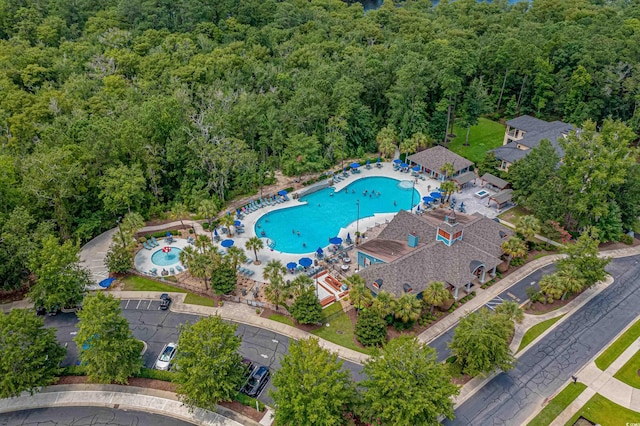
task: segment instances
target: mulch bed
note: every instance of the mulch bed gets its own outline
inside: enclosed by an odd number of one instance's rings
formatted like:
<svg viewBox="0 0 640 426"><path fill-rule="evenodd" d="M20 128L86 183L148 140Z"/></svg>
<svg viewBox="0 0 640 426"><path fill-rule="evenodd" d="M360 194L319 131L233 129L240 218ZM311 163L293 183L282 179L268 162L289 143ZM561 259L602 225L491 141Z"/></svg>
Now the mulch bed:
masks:
<svg viewBox="0 0 640 426"><path fill-rule="evenodd" d="M565 300L556 300L551 303L544 304L541 302L536 302L531 304L525 309L525 313L529 314L538 315L547 313L558 309L566 305L576 298L580 293L570 294Z"/></svg>
<svg viewBox="0 0 640 426"><path fill-rule="evenodd" d="M158 390L172 392L176 391L176 383L159 380L143 378L130 378L127 386L131 386ZM236 401L229 402L220 402L219 405L233 411L252 419L257 422L261 420L265 413L256 411L254 408L246 406ZM57 384L61 385L74 384L88 384L89 382L87 376L64 376L59 378Z"/></svg>

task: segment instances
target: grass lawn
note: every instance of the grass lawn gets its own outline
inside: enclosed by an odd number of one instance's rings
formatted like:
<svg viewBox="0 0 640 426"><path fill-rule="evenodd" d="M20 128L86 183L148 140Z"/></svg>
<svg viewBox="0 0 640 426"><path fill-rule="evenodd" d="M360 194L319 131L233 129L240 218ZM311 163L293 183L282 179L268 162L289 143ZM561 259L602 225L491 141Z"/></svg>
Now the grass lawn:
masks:
<svg viewBox="0 0 640 426"><path fill-rule="evenodd" d="M572 402L586 389L586 385L579 383L574 384L572 383L567 386L550 401L527 426L547 426Z"/></svg>
<svg viewBox="0 0 640 426"><path fill-rule="evenodd" d="M329 327L324 326L320 329L313 331L312 334L342 346L362 353L369 354L367 350L359 347L353 342L354 334L354 328L348 316L344 312L340 303L333 303L332 305L323 310L323 317L321 321L323 324L330 323Z"/></svg>
<svg viewBox="0 0 640 426"><path fill-rule="evenodd" d="M287 325L294 326L293 322L290 318L283 315L278 314L274 314L269 316L269 319L278 322L282 323Z"/></svg>
<svg viewBox="0 0 640 426"><path fill-rule="evenodd" d="M571 419L566 425L573 425L580 416L584 417L593 423L605 426L615 426L635 424L640 424L640 413L628 409L618 405L598 394L595 394Z"/></svg>
<svg viewBox="0 0 640 426"><path fill-rule="evenodd" d="M215 301L207 297L202 296L191 293L187 293L184 303L197 305L208 306L212 307L217 305Z"/></svg>
<svg viewBox="0 0 640 426"><path fill-rule="evenodd" d="M517 351L518 352L524 348L544 332L563 317L563 315L557 317L546 320L533 326L526 331L521 342L519 347Z"/></svg>
<svg viewBox="0 0 640 426"><path fill-rule="evenodd" d="M597 367L604 371L640 336L640 319L633 324L633 325L602 353L595 361Z"/></svg>
<svg viewBox="0 0 640 426"><path fill-rule="evenodd" d="M480 118L477 126L471 127L469 138L469 146L464 146L467 129L456 125L454 127L455 138L450 141L448 148L452 151L466 158L475 163L477 163L485 157L487 151L501 146L503 142L505 131L505 126L497 122L492 121L485 118Z"/></svg>
<svg viewBox="0 0 640 426"><path fill-rule="evenodd" d="M169 292L187 293L186 290L163 283L150 279L134 275L126 276L122 281L124 282L124 290L129 291L146 291Z"/></svg>
<svg viewBox="0 0 640 426"><path fill-rule="evenodd" d="M635 388L640 389L640 376L637 371L640 371L640 351L637 351L629 360L614 376L617 379Z"/></svg>
<svg viewBox="0 0 640 426"><path fill-rule="evenodd" d="M532 214L527 210L521 206L516 206L498 215L499 218L507 222L511 223L515 225L520 217Z"/></svg>

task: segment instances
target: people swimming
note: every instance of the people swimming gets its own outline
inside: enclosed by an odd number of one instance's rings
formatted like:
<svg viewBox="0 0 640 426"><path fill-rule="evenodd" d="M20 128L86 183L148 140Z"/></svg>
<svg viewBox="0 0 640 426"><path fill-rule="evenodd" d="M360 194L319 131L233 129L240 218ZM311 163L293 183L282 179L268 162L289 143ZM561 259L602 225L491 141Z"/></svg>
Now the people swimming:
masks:
<svg viewBox="0 0 640 426"><path fill-rule="evenodd" d="M303 242L302 245L304 247L308 246L306 244L306 243Z"/></svg>
<svg viewBox="0 0 640 426"><path fill-rule="evenodd" d="M263 229L260 234L262 235L260 236L265 236L266 234L266 233Z"/></svg>
<svg viewBox="0 0 640 426"><path fill-rule="evenodd" d="M397 206L397 203L394 199L394 206Z"/></svg>
<svg viewBox="0 0 640 426"><path fill-rule="evenodd" d="M300 236L300 231L297 231L297 235Z"/></svg>

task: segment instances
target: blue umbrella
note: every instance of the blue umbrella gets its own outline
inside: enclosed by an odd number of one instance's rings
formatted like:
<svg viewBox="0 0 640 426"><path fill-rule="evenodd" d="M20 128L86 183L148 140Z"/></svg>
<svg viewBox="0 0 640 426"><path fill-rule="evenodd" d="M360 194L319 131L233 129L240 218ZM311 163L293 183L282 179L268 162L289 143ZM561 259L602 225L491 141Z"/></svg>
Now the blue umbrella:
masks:
<svg viewBox="0 0 640 426"><path fill-rule="evenodd" d="M108 278L99 282L99 286L104 288L108 288L116 279L117 278Z"/></svg>
<svg viewBox="0 0 640 426"><path fill-rule="evenodd" d="M278 195L285 196L283 195L287 195L288 192L286 190L282 190L278 192Z"/></svg>
<svg viewBox="0 0 640 426"><path fill-rule="evenodd" d="M431 193L430 192L430 197L435 198L433 199L438 199L442 198L442 194L439 192L435 191Z"/></svg>
<svg viewBox="0 0 640 426"><path fill-rule="evenodd" d="M434 198L429 196L425 196L424 198L423 196L423 202L428 203L430 203L436 200Z"/></svg>
<svg viewBox="0 0 640 426"><path fill-rule="evenodd" d="M417 206L417 211L420 211L420 205Z"/></svg>
<svg viewBox="0 0 640 426"><path fill-rule="evenodd" d="M366 161L367 166L368 165L370 164L370 160L368 158Z"/></svg>
<svg viewBox="0 0 640 426"><path fill-rule="evenodd" d="M167 236L166 234L167 237L171 237L171 232L167 232Z"/></svg>
<svg viewBox="0 0 640 426"><path fill-rule="evenodd" d="M396 159L392 161L396 164L398 164L402 163L402 160L398 159Z"/></svg>
<svg viewBox="0 0 640 426"><path fill-rule="evenodd" d="M316 251L316 253L321 255L322 253L323 255L323 250L320 246Z"/></svg>
<svg viewBox="0 0 640 426"><path fill-rule="evenodd" d="M296 268L297 267L297 263L295 262L291 262L287 263L286 267L291 270Z"/></svg>
<svg viewBox="0 0 640 426"><path fill-rule="evenodd" d="M300 258L298 262L301 266L306 267L312 266L313 262L311 258L303 257L304 258Z"/></svg>
<svg viewBox="0 0 640 426"><path fill-rule="evenodd" d="M380 163L381 162L381 158L379 157L378 156L377 163Z"/></svg>
<svg viewBox="0 0 640 426"><path fill-rule="evenodd" d="M356 162L353 163L349 166L352 168L356 168L360 167L360 164Z"/></svg>
<svg viewBox="0 0 640 426"><path fill-rule="evenodd" d="M219 236L218 231L217 233L217 228L214 228L214 234L215 236Z"/></svg>
<svg viewBox="0 0 640 426"><path fill-rule="evenodd" d="M329 242L332 244L338 245L342 243L342 238L338 237L333 237L329 239Z"/></svg>
<svg viewBox="0 0 640 426"><path fill-rule="evenodd" d="M413 167L412 170L418 172L422 169L421 168L419 165L417 165Z"/></svg>
<svg viewBox="0 0 640 426"><path fill-rule="evenodd" d="M242 226L242 225L241 221L237 220L234 221L234 226L237 227Z"/></svg>
<svg viewBox="0 0 640 426"><path fill-rule="evenodd" d="M227 248L228 248L234 245L234 240L230 239L226 239L221 242L221 246Z"/></svg>
<svg viewBox="0 0 640 426"><path fill-rule="evenodd" d="M348 233L346 240L349 241L351 240L350 233Z"/></svg>
<svg viewBox="0 0 640 426"><path fill-rule="evenodd" d="M400 166L400 167L405 168L409 167L409 165L405 163L401 163Z"/></svg>

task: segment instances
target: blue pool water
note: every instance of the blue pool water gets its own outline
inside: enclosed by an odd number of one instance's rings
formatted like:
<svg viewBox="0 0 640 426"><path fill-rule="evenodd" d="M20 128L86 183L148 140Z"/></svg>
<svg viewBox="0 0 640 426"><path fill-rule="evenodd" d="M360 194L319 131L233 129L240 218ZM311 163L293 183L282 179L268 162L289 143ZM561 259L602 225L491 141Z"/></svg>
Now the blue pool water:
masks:
<svg viewBox="0 0 640 426"><path fill-rule="evenodd" d="M412 187L412 182L383 177L367 177L350 182L347 187L335 193L333 188L327 188L301 198L302 204L292 207L271 212L262 216L255 225L256 235L268 238L275 243L274 249L281 252L294 253L308 253L329 245L329 238L336 236L341 229L358 219L358 199L360 204L359 211L360 219L371 216L375 213L395 213L402 209L409 210L412 200L412 191L414 207L420 202L420 193ZM376 195L370 196L373 190ZM353 240L356 236L351 234Z"/></svg>
<svg viewBox="0 0 640 426"><path fill-rule="evenodd" d="M170 252L166 253L163 252L162 249L159 249L151 255L151 262L158 266L169 266L178 263L180 258L180 254L182 251L180 248L172 247Z"/></svg>

